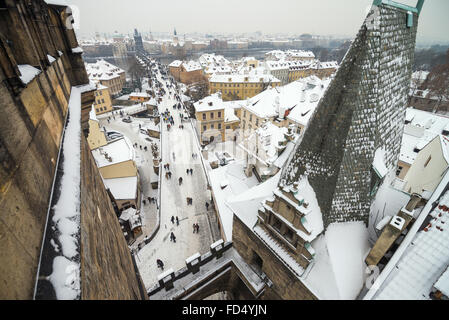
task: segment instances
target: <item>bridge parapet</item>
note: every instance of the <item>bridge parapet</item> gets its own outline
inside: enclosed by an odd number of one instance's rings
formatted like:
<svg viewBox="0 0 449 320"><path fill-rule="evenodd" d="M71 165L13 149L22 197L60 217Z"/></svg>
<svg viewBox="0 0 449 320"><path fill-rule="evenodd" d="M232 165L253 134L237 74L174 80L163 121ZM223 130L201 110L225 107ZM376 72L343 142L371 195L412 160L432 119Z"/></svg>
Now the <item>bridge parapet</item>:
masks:
<svg viewBox="0 0 449 320"><path fill-rule="evenodd" d="M231 273L238 277L249 290L250 294L257 298L263 292L266 282L262 274L257 273L248 266L232 246L232 242L225 242L220 240L211 245L210 251L201 256L198 252L185 260L186 266L175 272L172 268L168 270L158 276L158 282L148 290L148 296L152 299L170 300L181 299L194 299L200 297L213 286L219 282L218 287L222 286L223 292L230 286L229 281Z"/></svg>

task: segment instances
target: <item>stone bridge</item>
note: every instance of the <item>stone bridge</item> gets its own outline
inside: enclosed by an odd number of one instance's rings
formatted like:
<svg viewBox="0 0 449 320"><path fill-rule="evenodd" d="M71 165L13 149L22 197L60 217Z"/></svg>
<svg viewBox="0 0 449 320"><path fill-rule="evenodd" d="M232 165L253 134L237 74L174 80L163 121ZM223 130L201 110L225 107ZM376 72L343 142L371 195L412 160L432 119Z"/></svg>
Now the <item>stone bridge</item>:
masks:
<svg viewBox="0 0 449 320"><path fill-rule="evenodd" d="M186 266L176 272L172 269L167 270L158 276L158 283L148 290L148 295L151 300L201 300L220 292L226 292L230 295L232 299L239 299L252 300L260 298L264 293L266 286L272 286L271 281L260 271L258 271L247 264L233 247L231 242L224 243L222 239L210 246L210 251L202 256L198 253L186 259Z"/></svg>

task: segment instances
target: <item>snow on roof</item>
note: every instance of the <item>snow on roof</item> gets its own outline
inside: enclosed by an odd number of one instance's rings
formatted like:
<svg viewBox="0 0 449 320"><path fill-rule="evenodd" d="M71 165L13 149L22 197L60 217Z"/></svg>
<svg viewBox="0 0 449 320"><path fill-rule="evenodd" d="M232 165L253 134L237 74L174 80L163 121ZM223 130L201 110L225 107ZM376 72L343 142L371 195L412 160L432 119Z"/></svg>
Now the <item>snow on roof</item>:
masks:
<svg viewBox="0 0 449 320"><path fill-rule="evenodd" d="M38 69L30 65L26 64L24 65L18 65L19 70L21 74L20 78L21 80L24 84L27 84L32 81L35 77L41 73L41 70Z"/></svg>
<svg viewBox="0 0 449 320"><path fill-rule="evenodd" d="M167 66L177 68L181 66L182 62L181 60L176 60L174 61Z"/></svg>
<svg viewBox="0 0 449 320"><path fill-rule="evenodd" d="M290 141L291 142L288 142L286 147L284 151L281 154L274 162L273 160L273 165L277 167L278 168L282 168L286 162L288 158L292 152L296 144L295 143Z"/></svg>
<svg viewBox="0 0 449 320"><path fill-rule="evenodd" d="M399 160L406 163L411 164L414 162L418 153L414 151L416 149L420 150L437 136L441 134L446 127L449 126L449 117L411 108L406 108L406 121L410 123L405 124Z"/></svg>
<svg viewBox="0 0 449 320"><path fill-rule="evenodd" d="M395 172L391 172L384 180L384 181L380 186L373 201L371 205L370 211L369 226L370 240L374 243L377 239L378 235L374 229L379 222L385 217L389 217L394 216L409 202L410 196L408 193L402 191L395 188L391 185L392 179L394 179Z"/></svg>
<svg viewBox="0 0 449 320"><path fill-rule="evenodd" d="M364 222L347 222L345 223L333 223L328 226L325 235L327 249L338 289L340 299L348 300L352 300L356 298L360 292L364 284L365 278L365 267L364 259L370 248L368 240L368 232ZM320 284L327 286L326 282ZM316 261L317 264L322 261Z"/></svg>
<svg viewBox="0 0 449 320"><path fill-rule="evenodd" d="M91 151L97 164L99 168L134 159L134 150L129 141L125 138L121 138L101 147ZM110 156L111 161L107 160Z"/></svg>
<svg viewBox="0 0 449 320"><path fill-rule="evenodd" d="M396 299L417 300L430 299L429 295L432 289L432 287L446 269L449 263L449 227L446 226L449 221L449 212L446 207L449 207L449 193L447 190L438 202L438 206L428 212L432 218L426 228L416 233L412 241L408 246L395 268L379 290L374 298L383 300L384 299L392 300Z"/></svg>
<svg viewBox="0 0 449 320"><path fill-rule="evenodd" d="M186 72L190 72L198 70L202 70L202 68L200 64L198 62L191 60L192 61L185 62L182 64Z"/></svg>
<svg viewBox="0 0 449 320"><path fill-rule="evenodd" d="M305 126L307 125L314 111L330 82L330 79L321 80L315 76L311 76L306 78L298 80L281 87L268 89L249 99L246 106L244 108L262 118L278 116L283 119L286 114L288 119Z"/></svg>
<svg viewBox="0 0 449 320"><path fill-rule="evenodd" d="M448 267L437 281L434 286L434 287L446 296L449 297L449 267Z"/></svg>
<svg viewBox="0 0 449 320"><path fill-rule="evenodd" d="M133 230L137 227L142 226L142 224L140 216L137 212L137 210L131 207L121 212L120 219L124 221L128 221L130 224L131 230Z"/></svg>
<svg viewBox="0 0 449 320"><path fill-rule="evenodd" d="M135 199L137 196L137 175L132 177L117 178L107 179L103 179L106 189L109 189L116 200L124 200Z"/></svg>
<svg viewBox="0 0 449 320"><path fill-rule="evenodd" d="M237 161L210 171L209 173L211 185L218 211L218 212L225 236L229 242L232 238L232 224L233 214L232 210L228 207L227 202L233 200L237 195L241 194L258 183L256 177L247 177L244 173L244 161ZM223 181L228 181L227 185L222 189L221 185Z"/></svg>
<svg viewBox="0 0 449 320"><path fill-rule="evenodd" d="M143 92L132 92L134 93L130 93L129 96L130 97L140 97L149 98L149 95L147 93Z"/></svg>
<svg viewBox="0 0 449 320"><path fill-rule="evenodd" d="M118 67L113 65L106 61L102 59L92 63L85 63L86 70L90 79L95 81L106 80L110 80L118 77L126 71Z"/></svg>
<svg viewBox="0 0 449 320"><path fill-rule="evenodd" d="M81 123L81 93L80 89L76 87L72 87L68 108L70 115L65 131L63 145L63 154L64 160L62 166L62 172L60 194L58 201L54 207L54 215L52 219L59 235L58 240L62 247L62 255L58 254L53 261L53 273L48 277L55 290L57 299L69 299L73 300L78 298L80 294L80 282L79 278L80 266L79 262L75 258L78 253L79 243L77 236L79 231L80 215L80 187L81 153L80 149Z"/></svg>
<svg viewBox="0 0 449 320"><path fill-rule="evenodd" d="M50 63L50 64L56 61L56 59L50 55L48 54L47 53L47 57Z"/></svg>
<svg viewBox="0 0 449 320"><path fill-rule="evenodd" d="M234 110L235 109L229 108L225 108L224 110L224 114L225 118L224 121L225 123L230 122L239 121L239 118L235 115Z"/></svg>
<svg viewBox="0 0 449 320"><path fill-rule="evenodd" d="M89 119L97 122L99 121L96 116L96 114L95 110L94 105L92 105L91 110L89 113Z"/></svg>
<svg viewBox="0 0 449 320"><path fill-rule="evenodd" d="M375 153L374 159L373 162L373 167L380 177L383 178L388 172L389 171L385 164L385 150L381 148L378 148Z"/></svg>
<svg viewBox="0 0 449 320"><path fill-rule="evenodd" d="M268 163L272 163L278 158L279 144L286 140L285 135L287 133L288 129L284 127L279 127L268 121L264 123L255 131L258 136L258 144L257 148L259 151L259 156L261 150L265 151L264 160Z"/></svg>
<svg viewBox="0 0 449 320"><path fill-rule="evenodd" d="M226 107L225 106L222 99L220 94L219 93L215 93L202 99L198 101L193 104L194 107L196 112L212 111L217 110L223 109Z"/></svg>
<svg viewBox="0 0 449 320"><path fill-rule="evenodd" d="M72 53L83 53L83 52L82 48L78 46L79 47L73 48L72 49Z"/></svg>
<svg viewBox="0 0 449 320"><path fill-rule="evenodd" d="M439 202L439 204L449 206L448 200L449 196L447 189L449 182L449 172L446 172L442 180L434 192L410 229L402 242L387 264L364 297L365 300L391 297L388 299L428 299L428 290L438 278L444 269L442 263L441 256L446 258L445 264L448 265L449 247L448 228L441 227L441 221L448 218L448 213L441 212L441 208L437 207L433 208L435 202ZM435 219L427 232L421 229L425 220L428 219L429 215ZM436 228L438 226L444 230L442 231ZM436 273L436 269L439 269L440 273ZM411 278L418 280L410 281ZM411 260L415 262L410 265ZM440 257L440 261L435 259Z"/></svg>
<svg viewBox="0 0 449 320"><path fill-rule="evenodd" d="M108 87L99 83L98 82L96 86L97 90L102 90L109 89Z"/></svg>
<svg viewBox="0 0 449 320"><path fill-rule="evenodd" d="M325 300L332 300L341 299L334 273L333 266L330 259L325 236L321 235L311 243L315 251L314 262L308 273L306 272L301 280L306 286L318 299Z"/></svg>
<svg viewBox="0 0 449 320"><path fill-rule="evenodd" d="M334 68L334 69L338 68L338 63L335 61L330 61L324 62L316 61L315 63L311 65L311 68L314 69L327 69Z"/></svg>
<svg viewBox="0 0 449 320"><path fill-rule="evenodd" d="M428 71L417 71L412 73L412 79L417 80L422 82L422 81L426 80L427 77L429 73Z"/></svg>
<svg viewBox="0 0 449 320"><path fill-rule="evenodd" d="M271 71L278 70L288 70L290 65L285 61L266 61L265 64L267 69Z"/></svg>
<svg viewBox="0 0 449 320"><path fill-rule="evenodd" d="M273 76L269 74L253 74L255 75L247 74L249 75L243 74L213 74L208 81L211 83L216 83L214 82L223 83L261 83L259 82L268 83L279 83L280 80Z"/></svg>

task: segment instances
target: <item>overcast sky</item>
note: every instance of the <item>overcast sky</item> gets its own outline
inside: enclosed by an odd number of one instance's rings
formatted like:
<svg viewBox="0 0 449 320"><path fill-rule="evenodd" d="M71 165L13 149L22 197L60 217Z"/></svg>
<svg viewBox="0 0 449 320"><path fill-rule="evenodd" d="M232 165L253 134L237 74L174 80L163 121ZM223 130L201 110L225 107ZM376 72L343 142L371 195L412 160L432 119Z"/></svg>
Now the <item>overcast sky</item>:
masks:
<svg viewBox="0 0 449 320"><path fill-rule="evenodd" d="M231 33L260 31L266 34L273 33L285 33L296 34L309 33L323 35L337 35L354 37L366 15L366 9L372 4L372 0L228 0L99 0L49 0L46 2L72 4L79 8L80 14L80 35L90 35L96 32L105 33L111 33L116 30L121 33L129 33L136 27L142 32L172 32L175 27L179 34L198 32L205 33ZM449 0L426 0L420 19L418 41L438 41L449 42ZM416 0L401 0L397 2L416 5Z"/></svg>

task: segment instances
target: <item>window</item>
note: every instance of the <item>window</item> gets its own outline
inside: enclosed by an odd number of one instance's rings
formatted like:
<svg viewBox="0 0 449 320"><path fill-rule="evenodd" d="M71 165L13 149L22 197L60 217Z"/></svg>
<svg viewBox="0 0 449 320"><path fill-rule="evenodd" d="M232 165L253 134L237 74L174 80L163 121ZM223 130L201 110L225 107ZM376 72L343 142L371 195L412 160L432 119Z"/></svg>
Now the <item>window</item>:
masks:
<svg viewBox="0 0 449 320"><path fill-rule="evenodd" d="M212 129L214 129L214 124L211 124L210 127Z"/></svg>
<svg viewBox="0 0 449 320"><path fill-rule="evenodd" d="M286 234L285 232L284 237L291 243L293 243L294 239L294 234L292 230L288 228L287 227Z"/></svg>
<svg viewBox="0 0 449 320"><path fill-rule="evenodd" d="M214 114L212 111L210 114L210 118L213 119L214 119Z"/></svg>
<svg viewBox="0 0 449 320"><path fill-rule="evenodd" d="M396 176L399 176L403 168L404 167L398 166L398 168L396 172Z"/></svg>
<svg viewBox="0 0 449 320"><path fill-rule="evenodd" d="M218 114L218 118L221 118L221 111L219 111Z"/></svg>
<svg viewBox="0 0 449 320"><path fill-rule="evenodd" d="M227 127L226 125L226 129L230 129L232 127L228 125Z"/></svg>
<svg viewBox="0 0 449 320"><path fill-rule="evenodd" d="M203 131L206 131L207 130L207 126L205 124L203 127Z"/></svg>
<svg viewBox="0 0 449 320"><path fill-rule="evenodd" d="M249 121L252 122L252 114L250 114Z"/></svg>
<svg viewBox="0 0 449 320"><path fill-rule="evenodd" d="M104 99L100 99L102 100L102 103L104 103Z"/></svg>
<svg viewBox="0 0 449 320"><path fill-rule="evenodd" d="M431 160L431 156L429 156L429 157L425 163L424 166L425 169Z"/></svg>
<svg viewBox="0 0 449 320"><path fill-rule="evenodd" d="M245 109L244 114L243 116L246 117L246 111Z"/></svg>
<svg viewBox="0 0 449 320"><path fill-rule="evenodd" d="M256 122L256 126L260 125L259 124L259 119L257 117Z"/></svg>
<svg viewBox="0 0 449 320"><path fill-rule="evenodd" d="M273 228L279 232L280 232L282 225L282 224L277 218L273 217Z"/></svg>
<svg viewBox="0 0 449 320"><path fill-rule="evenodd" d="M218 129L221 129L221 124L218 124Z"/></svg>
<svg viewBox="0 0 449 320"><path fill-rule="evenodd" d="M102 95L102 91L100 91L99 94Z"/></svg>
<svg viewBox="0 0 449 320"><path fill-rule="evenodd" d="M204 112L202 115L202 119L205 120L206 120L206 115Z"/></svg>

